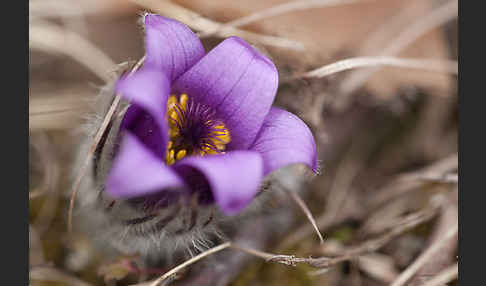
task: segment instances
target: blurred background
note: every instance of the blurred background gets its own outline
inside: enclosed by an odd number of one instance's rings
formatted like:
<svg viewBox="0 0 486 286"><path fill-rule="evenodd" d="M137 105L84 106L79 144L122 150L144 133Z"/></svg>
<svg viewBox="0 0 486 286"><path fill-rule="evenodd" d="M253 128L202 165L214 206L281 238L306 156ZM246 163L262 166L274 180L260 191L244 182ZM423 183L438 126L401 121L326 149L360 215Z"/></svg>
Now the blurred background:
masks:
<svg viewBox="0 0 486 286"><path fill-rule="evenodd" d="M279 70L280 84L275 104L295 113L307 123L314 133L323 173L309 183L301 194L325 239L321 245L308 219L296 205L292 212L293 219L281 227L286 233L274 238L271 233L259 249L269 253L292 254L298 257L329 257L328 265L313 265L305 262L290 266L255 258L239 264L225 278L208 276L211 285L421 285L455 285L457 274L457 101L457 0L258 0L236 1L198 0L82 0L29 0L29 189L30 278L32 285L125 285L139 283L158 276L138 272L118 261L107 261L81 232L68 235L66 228L69 198L75 176L71 171L84 121L93 108L92 103L100 88L116 78L117 72L137 62L144 54L143 32L139 17L145 10L179 20L198 32L207 51L229 35L238 35L268 54ZM320 77L306 72L343 60L366 56L365 66ZM373 59L382 56L406 59L386 67L373 65Z"/></svg>

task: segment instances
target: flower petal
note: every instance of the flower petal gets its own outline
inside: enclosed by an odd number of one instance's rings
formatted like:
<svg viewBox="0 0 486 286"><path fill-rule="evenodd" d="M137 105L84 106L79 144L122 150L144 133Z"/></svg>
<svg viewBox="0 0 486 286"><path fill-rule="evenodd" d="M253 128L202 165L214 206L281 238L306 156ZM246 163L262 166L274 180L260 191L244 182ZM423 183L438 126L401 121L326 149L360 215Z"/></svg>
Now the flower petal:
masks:
<svg viewBox="0 0 486 286"><path fill-rule="evenodd" d="M272 107L266 118L260 131L255 141L252 145L250 149L258 152L263 156L264 172L264 176L275 170L290 164L297 163L303 163L309 166L315 172L317 172L317 157L315 141L311 132L305 123L295 115L279 108Z"/></svg>
<svg viewBox="0 0 486 286"><path fill-rule="evenodd" d="M230 130L232 140L228 147L232 149L247 149L254 140L261 125L273 102L278 85L278 73L273 63L267 58L238 37L231 37L222 42L173 83L173 91L186 93L196 101L214 108L220 118Z"/></svg>
<svg viewBox="0 0 486 286"><path fill-rule="evenodd" d="M235 214L249 204L258 191L261 182L263 166L261 157L257 152L247 151L233 151L222 155L208 155L203 157L195 156L188 157L176 163L175 167L179 174L184 178L184 173L188 171L187 167L194 169L201 173L206 178L215 201L226 214Z"/></svg>
<svg viewBox="0 0 486 286"><path fill-rule="evenodd" d="M121 126L121 130L127 129L133 133L151 150L160 158L165 158L166 146L168 139L168 130L167 119L165 118L167 101L170 89L169 81L163 73L145 67L131 75L124 76L117 82L116 91L121 94L124 98L131 102L131 104L124 116Z"/></svg>
<svg viewBox="0 0 486 286"><path fill-rule="evenodd" d="M205 50L198 37L185 25L175 20L154 14L146 14L144 19L146 32L146 54L145 65L155 67L167 73L170 80L173 81L193 65L205 55Z"/></svg>
<svg viewBox="0 0 486 286"><path fill-rule="evenodd" d="M184 184L177 174L151 152L134 135L129 132L124 132L121 147L119 152L116 156L106 182L106 190L108 194L114 197L127 198L142 196L159 192L165 189L172 188L182 187Z"/></svg>

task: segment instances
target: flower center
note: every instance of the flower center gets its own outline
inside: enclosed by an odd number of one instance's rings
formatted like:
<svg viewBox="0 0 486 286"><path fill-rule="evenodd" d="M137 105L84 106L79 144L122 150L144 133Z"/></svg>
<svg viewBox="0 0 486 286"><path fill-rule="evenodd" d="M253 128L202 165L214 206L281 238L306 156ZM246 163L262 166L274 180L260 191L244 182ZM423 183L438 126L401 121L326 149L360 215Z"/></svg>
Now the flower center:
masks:
<svg viewBox="0 0 486 286"><path fill-rule="evenodd" d="M207 154L223 154L227 144L231 141L230 133L223 122L216 118L216 112L209 107L205 105L197 103L190 99L187 94L181 94L180 96L172 95L168 98L167 112L169 127L169 133L170 139L167 145L166 156L166 164L171 165L188 155L198 155L203 156Z"/></svg>

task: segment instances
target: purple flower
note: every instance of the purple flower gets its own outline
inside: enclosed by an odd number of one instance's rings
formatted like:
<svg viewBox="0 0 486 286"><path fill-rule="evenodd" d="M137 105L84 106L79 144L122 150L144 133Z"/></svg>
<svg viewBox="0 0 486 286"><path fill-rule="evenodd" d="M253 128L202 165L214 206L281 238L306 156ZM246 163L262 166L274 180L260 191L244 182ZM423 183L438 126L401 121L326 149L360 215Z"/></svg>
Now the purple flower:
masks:
<svg viewBox="0 0 486 286"><path fill-rule="evenodd" d="M312 134L306 125L295 115L272 106L278 85L278 72L270 60L239 38L232 37L225 40L207 54L197 36L182 23L155 14L147 14L145 18L146 42L146 57L144 66L134 74L120 78L115 90L131 103L123 119L120 129L120 148L116 155L106 183L107 193L117 198L154 197L170 197L174 193L196 193L207 202L214 202L227 214L234 214L249 204L258 191L262 178L277 169L292 163L305 163L315 172L317 167L316 148Z"/></svg>

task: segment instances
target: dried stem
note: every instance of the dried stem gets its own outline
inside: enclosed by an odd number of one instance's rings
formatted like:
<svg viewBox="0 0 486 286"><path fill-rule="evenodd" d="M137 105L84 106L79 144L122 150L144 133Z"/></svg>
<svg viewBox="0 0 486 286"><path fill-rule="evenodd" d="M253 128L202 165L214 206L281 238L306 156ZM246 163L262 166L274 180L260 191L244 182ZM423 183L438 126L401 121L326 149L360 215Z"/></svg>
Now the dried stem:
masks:
<svg viewBox="0 0 486 286"><path fill-rule="evenodd" d="M451 0L437 9L426 15L403 31L395 38L391 40L389 45L382 50L380 54L382 56L393 56L399 53L412 43L423 35L432 30L457 17L458 9L458 5L457 0ZM347 79L343 80L340 85L340 89L343 94L350 94L358 88L375 72L379 70L379 67L371 70L359 71L350 75Z"/></svg>
<svg viewBox="0 0 486 286"><path fill-rule="evenodd" d="M35 266L30 268L29 275L30 280L51 281L55 281L67 284L67 285L80 286L89 286L92 285L79 279L64 272L52 267L42 266Z"/></svg>
<svg viewBox="0 0 486 286"><path fill-rule="evenodd" d="M351 260L368 253L376 251L393 239L423 223L429 220L436 215L438 211L438 207L430 207L419 212L409 215L397 224L397 226L378 238L371 239L359 245L350 248L344 252L341 256L335 257L303 258L292 255L281 255L263 252L261 251L247 248L240 245L233 244L232 247L233 248L264 259L269 262L281 263L287 265L294 266L299 263L304 263L312 267L319 268L328 268L342 262Z"/></svg>
<svg viewBox="0 0 486 286"><path fill-rule="evenodd" d="M448 240L448 241L434 257L424 264L414 276L406 285L415 286L422 285L445 268L454 262L454 256L457 245L457 236ZM435 226L433 231L429 237L427 244L427 248L430 247L440 240L449 229L451 225L457 224L458 219L457 196L457 192L451 192L447 193L442 193L441 200L442 198L444 203L442 206L441 214ZM457 189L457 186L442 186L443 189Z"/></svg>
<svg viewBox="0 0 486 286"><path fill-rule="evenodd" d="M90 70L101 79L105 81L105 82L110 80L107 72L116 65L114 61L89 41L80 35L72 31L61 28L46 21L42 21L38 20L35 25L29 25L29 48L41 50L50 53L57 53L69 56Z"/></svg>
<svg viewBox="0 0 486 286"><path fill-rule="evenodd" d="M314 77L321 78L336 73L352 69L366 67L388 66L405 68L426 70L426 71L442 73L448 73L456 75L458 74L458 61L446 60L419 59L390 57L382 56L377 57L358 57L341 60L331 64L324 66L294 77L292 78L310 78Z"/></svg>
<svg viewBox="0 0 486 286"><path fill-rule="evenodd" d="M46 133L42 132L35 137L30 142L36 150L39 155L41 165L44 166L44 175L40 186L33 191L29 192L29 200L45 194L49 192L54 193L56 189L56 184L58 183L60 175L60 171L58 159L49 139Z"/></svg>
<svg viewBox="0 0 486 286"><path fill-rule="evenodd" d="M89 164L96 149L118 106L121 99L121 95L117 94L114 99L99 129L94 138L89 150L85 161L82 166L76 179L73 185L71 198L68 213L68 221L67 225L69 234L72 232L72 217L74 206L74 202L82 180L88 168ZM145 59L143 56L136 64L130 72L130 75L134 73L141 66Z"/></svg>
<svg viewBox="0 0 486 286"><path fill-rule="evenodd" d="M458 277L458 263L454 263L456 264L450 266L442 271L438 274L422 285L424 286L439 286L449 282Z"/></svg>
<svg viewBox="0 0 486 286"><path fill-rule="evenodd" d="M363 167L366 157L369 153L370 148L369 144L363 146L363 145L356 142L351 145L351 146L339 164L327 197L324 214L317 218L316 224L319 229L324 229L333 223L345 204L346 198L351 190L351 185L355 178ZM313 231L306 225L298 229L281 243L279 249L284 249L296 243L311 233Z"/></svg>
<svg viewBox="0 0 486 286"><path fill-rule="evenodd" d="M365 2L362 0L308 0L306 1L298 0L284 3L267 8L237 19L225 23L217 28L200 33L200 37L206 37L229 30L229 29L247 25L254 22L290 12L320 7L329 7L350 4L358 2Z"/></svg>
<svg viewBox="0 0 486 286"><path fill-rule="evenodd" d="M77 126L82 118L84 113L88 108L92 97L92 89L85 86L69 85L68 86L46 91L39 90L35 88L29 92L29 130L32 132L57 129L68 129Z"/></svg>
<svg viewBox="0 0 486 286"><path fill-rule="evenodd" d="M73 185L68 214L68 232L71 233L72 231L72 218L74 203L81 181L85 174L92 159L92 157L105 131L111 120L114 113L117 108L121 98L121 97L118 93L114 99L104 119L100 128L96 134L92 144L91 145L87 156Z"/></svg>
<svg viewBox="0 0 486 286"><path fill-rule="evenodd" d="M295 191L292 191L285 188L285 190L290 196L297 204L302 210L312 225L315 230L315 231L319 238L321 244L325 242L322 235L311 212L305 203Z"/></svg>
<svg viewBox="0 0 486 286"><path fill-rule="evenodd" d="M249 248L233 243L231 247L234 249L245 252L249 254L266 260L267 261L268 261L278 255L273 254Z"/></svg>
<svg viewBox="0 0 486 286"><path fill-rule="evenodd" d="M194 263L207 256L225 249L231 246L231 242L228 242L212 248L190 259L179 265L167 272L150 284L150 286L156 286L158 285L165 280L174 275L179 271L184 268Z"/></svg>
<svg viewBox="0 0 486 286"><path fill-rule="evenodd" d="M398 278L390 286L399 286L403 285L430 259L441 250L444 245L453 237L457 234L458 230L458 226L457 223L451 227L439 241L438 241L420 255L405 271L400 274Z"/></svg>
<svg viewBox="0 0 486 286"><path fill-rule="evenodd" d="M372 209L390 200L395 197L402 195L407 192L413 190L427 182L431 178L436 178L438 179L447 177L447 172L450 172L457 168L458 164L458 154L455 153L416 171L400 174L395 178L375 192L375 194L370 203Z"/></svg>
<svg viewBox="0 0 486 286"><path fill-rule="evenodd" d="M175 19L184 23L193 29L200 31L206 31L219 29L223 24L204 17L189 9L185 8L170 1L148 0L130 0L146 8L157 12L161 14ZM303 45L301 43L280 37L264 35L232 28L217 33L216 36L222 37L239 36L255 43L300 51L304 49Z"/></svg>
<svg viewBox="0 0 486 286"><path fill-rule="evenodd" d="M69 17L79 17L83 16L87 14L94 14L102 12L106 7L108 5L103 2L97 1L84 1L80 2L74 1L43 0L32 1L29 1L29 16L34 18L39 17L56 17L60 16Z"/></svg>

